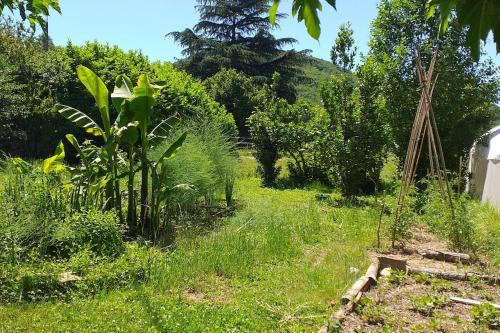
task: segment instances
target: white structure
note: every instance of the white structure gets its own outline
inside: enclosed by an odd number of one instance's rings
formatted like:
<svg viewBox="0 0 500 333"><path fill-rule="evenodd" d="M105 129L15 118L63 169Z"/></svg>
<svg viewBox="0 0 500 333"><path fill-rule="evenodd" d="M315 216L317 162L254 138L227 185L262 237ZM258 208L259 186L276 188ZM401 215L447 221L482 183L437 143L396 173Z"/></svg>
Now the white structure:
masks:
<svg viewBox="0 0 500 333"><path fill-rule="evenodd" d="M484 202L488 202L495 207L500 208L500 126L497 126L488 132L475 142L470 152L468 172L469 172L469 180L467 186L467 190L470 194Z"/></svg>

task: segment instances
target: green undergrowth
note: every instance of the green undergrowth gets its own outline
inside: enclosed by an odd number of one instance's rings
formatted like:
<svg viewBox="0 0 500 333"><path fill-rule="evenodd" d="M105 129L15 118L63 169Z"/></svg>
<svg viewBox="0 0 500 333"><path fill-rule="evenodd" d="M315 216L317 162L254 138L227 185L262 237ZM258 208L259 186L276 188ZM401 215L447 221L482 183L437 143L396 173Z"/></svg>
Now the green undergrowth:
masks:
<svg viewBox="0 0 500 333"><path fill-rule="evenodd" d="M210 230L186 229L180 232L174 243L162 250L128 243L123 254L116 260L90 265L80 284L93 289L91 293L69 293L69 298L46 299L36 302L17 302L0 306L0 332L25 331L37 332L41 331L62 332L71 331L184 332L298 332L314 330L327 318L330 300L337 298L359 275L352 267L363 271L367 267L366 249L374 245L376 224L379 211L371 206L335 208L328 203L317 199L317 193L327 191L314 185L306 189L263 189L255 172L255 160L248 154L243 154L237 167L239 176L236 182L234 195L237 205L234 215L220 220ZM135 254L141 275L120 279L119 272L127 272L129 252ZM84 252L70 261L87 261ZM85 267L83 263L67 262L78 267ZM106 289L106 282L114 287Z"/></svg>

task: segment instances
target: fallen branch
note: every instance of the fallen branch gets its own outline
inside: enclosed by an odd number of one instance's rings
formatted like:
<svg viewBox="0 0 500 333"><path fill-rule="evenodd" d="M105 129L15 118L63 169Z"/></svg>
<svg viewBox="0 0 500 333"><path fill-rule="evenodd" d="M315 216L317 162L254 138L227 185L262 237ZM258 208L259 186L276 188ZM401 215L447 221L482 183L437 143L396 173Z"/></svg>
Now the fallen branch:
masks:
<svg viewBox="0 0 500 333"><path fill-rule="evenodd" d="M486 303L492 305L494 308L499 309L500 309L500 305L492 303L487 302L483 302L470 299L466 299L457 297L450 297L451 300L457 303L468 305L480 305Z"/></svg>
<svg viewBox="0 0 500 333"><path fill-rule="evenodd" d="M378 274L379 272L380 262L381 261L377 260L373 262L372 263L369 267L365 275L365 276L369 278L372 285L376 285L377 283Z"/></svg>
<svg viewBox="0 0 500 333"><path fill-rule="evenodd" d="M470 262L470 256L463 253L459 253L443 251L427 249L425 249L418 252L424 257L430 259L441 261L456 263L469 264Z"/></svg>
<svg viewBox="0 0 500 333"><path fill-rule="evenodd" d="M359 293L368 290L370 286L370 279L368 276L364 275L365 276L360 277L351 287L342 297L342 304L346 305L353 301Z"/></svg>
<svg viewBox="0 0 500 333"><path fill-rule="evenodd" d="M344 305L339 309L329 318L328 322L323 325L316 333L329 333L329 328L335 325L341 325L347 316L353 311L356 304L358 303L362 296L362 292L359 292L353 300L348 303Z"/></svg>
<svg viewBox="0 0 500 333"><path fill-rule="evenodd" d="M380 261L378 260L372 262L363 276L358 279L344 295L342 298L342 302L343 306L337 310L321 328L316 333L329 333L329 328L333 325L340 325L344 320L348 314L352 312L355 306L359 301L362 296L363 292L367 291L371 286L376 284L380 266Z"/></svg>
<svg viewBox="0 0 500 333"><path fill-rule="evenodd" d="M407 267L407 273L414 274L426 274L440 277L447 280L458 281L469 281L477 279L487 282L490 284L496 285L500 284L500 277L496 276L484 275L471 272L463 273L449 272L445 272L427 268L423 268Z"/></svg>

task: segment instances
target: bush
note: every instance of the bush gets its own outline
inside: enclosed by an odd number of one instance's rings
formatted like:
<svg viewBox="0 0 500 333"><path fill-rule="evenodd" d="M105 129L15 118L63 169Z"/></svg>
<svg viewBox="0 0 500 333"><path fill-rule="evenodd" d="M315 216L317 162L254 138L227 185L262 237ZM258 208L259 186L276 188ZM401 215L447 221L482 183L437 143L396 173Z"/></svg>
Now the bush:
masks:
<svg viewBox="0 0 500 333"><path fill-rule="evenodd" d="M30 32L11 22L0 21L0 83L0 123L4 130L0 134L0 148L11 155L34 158L43 158L49 156L58 142L68 133L74 133L81 143L87 136L82 130L56 113L51 111L56 103L68 105L84 111L94 119L98 119L98 111L91 96L86 91L75 75L77 66L84 65L102 77L109 90L113 89L116 75L126 74L134 83L140 74L147 73L153 80L164 81L166 85L157 106L160 111L156 122L177 113L187 118L206 120L222 125L229 135L236 136L236 128L232 116L207 94L202 84L193 80L188 74L176 71L170 63L151 63L148 58L138 51L124 51L115 46L90 41L82 46L75 46L70 43L65 47L51 46L48 51L43 50L40 43ZM112 120L116 115L116 111L111 109Z"/></svg>
<svg viewBox="0 0 500 333"><path fill-rule="evenodd" d="M308 181L318 180L327 181L326 172L323 162L326 142L320 139L327 129L326 115L322 108L305 101L301 101L291 105L271 95L271 97L264 101L250 120L257 159L260 163L265 185L272 185L276 180L278 168L273 169L279 155L289 159L288 168L292 180L297 183L302 184Z"/></svg>
<svg viewBox="0 0 500 333"><path fill-rule="evenodd" d="M228 112L233 115L238 131L240 137L249 137L250 134L247 122L248 117L252 114L255 108L255 103L254 99L257 89L251 78L243 73L240 73L233 69L223 69L213 76L204 81L204 85L207 87L207 91L214 100L225 106Z"/></svg>
<svg viewBox="0 0 500 333"><path fill-rule="evenodd" d="M273 132L274 124L273 116L280 113L289 106L285 101L274 96L265 88L259 95L260 100L257 108L254 114L248 118L248 122L250 129L253 144L255 151L254 155L259 164L258 170L262 177L262 184L269 187L275 185L278 176L280 172L280 168L276 166L279 156L279 144L277 139Z"/></svg>
<svg viewBox="0 0 500 333"><path fill-rule="evenodd" d="M457 198L453 197L454 215L453 217L448 198L443 198L441 193L437 184L428 180L422 180L426 189L423 195L425 200L424 205L422 209L423 213L423 219L430 225L432 230L441 235L445 235L452 246L460 251L473 251L477 249L477 246L474 223L472 221L472 216L470 206L471 202L466 194L461 195Z"/></svg>
<svg viewBox="0 0 500 333"><path fill-rule="evenodd" d="M237 129L233 117L219 104L210 97L201 83L196 81L188 74L174 69L173 65L166 63L155 63L152 65L154 73L153 79L164 82L165 86L162 89L157 101L153 114L159 115L163 118L178 114L185 120L190 119L203 122L210 122L221 127L229 137L234 138L237 136Z"/></svg>
<svg viewBox="0 0 500 333"><path fill-rule="evenodd" d="M123 231L114 212L103 212L96 209L90 209L81 213L75 213L70 215L61 223L57 225L49 242L49 253L54 254L59 258L67 258L87 248L93 252L96 256L109 257L111 258L119 256L124 250Z"/></svg>
<svg viewBox="0 0 500 333"><path fill-rule="evenodd" d="M346 73L333 77L321 87L321 94L323 102L330 119L329 130L326 134L330 142L329 164L332 181L337 179L340 183L343 194L348 197L355 195L373 193L380 183L380 174L387 154L390 137L386 120L386 111L384 101L373 87L378 76L370 69L372 63L368 62L357 70L356 76Z"/></svg>

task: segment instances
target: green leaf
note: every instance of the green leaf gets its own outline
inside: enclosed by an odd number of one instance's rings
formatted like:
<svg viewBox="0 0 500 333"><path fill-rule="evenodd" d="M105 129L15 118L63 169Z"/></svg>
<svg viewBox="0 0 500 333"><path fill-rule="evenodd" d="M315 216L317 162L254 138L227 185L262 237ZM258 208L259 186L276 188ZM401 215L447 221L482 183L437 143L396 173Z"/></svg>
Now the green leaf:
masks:
<svg viewBox="0 0 500 333"><path fill-rule="evenodd" d="M317 40L319 39L321 33L320 22L318 15L318 11L321 11L322 9L321 3L317 0L305 0L303 5L299 11L299 21L301 16L304 20L308 32L310 36Z"/></svg>
<svg viewBox="0 0 500 333"><path fill-rule="evenodd" d="M107 88L103 81L91 70L89 68L80 65L77 69L78 76L80 80L91 94L94 98L97 106L100 112L103 125L105 131L107 135L109 135L111 126L110 122L109 111L109 101L108 99L109 93Z"/></svg>
<svg viewBox="0 0 500 333"><path fill-rule="evenodd" d="M82 112L74 108L65 105L57 104L55 107L56 111L64 117L72 122L85 129L86 132L95 136L103 136L103 131L95 121Z"/></svg>
<svg viewBox="0 0 500 333"><path fill-rule="evenodd" d="M131 122L121 127L117 129L116 135L122 143L123 142L124 142L130 145L131 145L135 144L138 140L138 122Z"/></svg>
<svg viewBox="0 0 500 333"><path fill-rule="evenodd" d="M187 132L184 132L162 155L158 161L159 165L165 161L174 157L179 149L181 148L187 136Z"/></svg>
<svg viewBox="0 0 500 333"><path fill-rule="evenodd" d="M330 5L336 10L336 0L326 0L326 2Z"/></svg>
<svg viewBox="0 0 500 333"><path fill-rule="evenodd" d="M68 134L65 136L69 143L73 146L83 160L85 157L85 155L82 150L76 138L73 134Z"/></svg>
<svg viewBox="0 0 500 333"><path fill-rule="evenodd" d="M130 109L133 113L133 120L140 122L141 127L144 128L150 123L150 118L155 101L154 97L146 96L139 96L133 98L128 104Z"/></svg>
<svg viewBox="0 0 500 333"><path fill-rule="evenodd" d="M43 172L47 174L51 172L60 172L65 170L65 167L63 162L65 157L65 152L63 144L61 140L57 147L53 156L46 159L42 162L42 168Z"/></svg>
<svg viewBox="0 0 500 333"><path fill-rule="evenodd" d="M274 0L272 5L269 11L269 17L270 21L273 26L276 24L276 19L277 11L279 6L280 0Z"/></svg>
<svg viewBox="0 0 500 333"><path fill-rule="evenodd" d="M134 95L138 97L142 96L149 97L154 97L155 93L157 92L158 88L156 88L151 84L149 79L147 75L144 74L139 77L136 87L134 89Z"/></svg>
<svg viewBox="0 0 500 333"><path fill-rule="evenodd" d="M113 93L111 94L111 98L114 99L129 99L133 97L133 93L132 93L134 88L131 81L127 76L123 75L118 75L115 81L115 87Z"/></svg>

